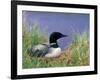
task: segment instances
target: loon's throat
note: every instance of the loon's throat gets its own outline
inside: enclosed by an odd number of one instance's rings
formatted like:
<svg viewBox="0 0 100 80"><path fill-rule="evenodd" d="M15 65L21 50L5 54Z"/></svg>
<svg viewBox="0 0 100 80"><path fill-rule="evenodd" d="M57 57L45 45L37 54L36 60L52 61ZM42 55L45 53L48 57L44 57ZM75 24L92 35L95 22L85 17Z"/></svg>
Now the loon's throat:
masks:
<svg viewBox="0 0 100 80"><path fill-rule="evenodd" d="M52 43L57 43L57 40L56 39L51 37L49 42Z"/></svg>

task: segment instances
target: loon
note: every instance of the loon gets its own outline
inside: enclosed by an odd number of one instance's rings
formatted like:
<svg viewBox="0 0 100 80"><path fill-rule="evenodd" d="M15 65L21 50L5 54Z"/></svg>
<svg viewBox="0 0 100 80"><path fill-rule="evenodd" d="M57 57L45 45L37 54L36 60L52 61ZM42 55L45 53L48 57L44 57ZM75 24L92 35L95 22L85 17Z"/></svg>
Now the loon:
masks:
<svg viewBox="0 0 100 80"><path fill-rule="evenodd" d="M32 46L31 49L31 55L33 56L42 57L40 56L45 57L57 57L61 55L61 49L58 44L57 41L58 39L69 36L67 35L65 35L59 32L55 32L51 33L49 40L49 44L39 44L35 46Z"/></svg>

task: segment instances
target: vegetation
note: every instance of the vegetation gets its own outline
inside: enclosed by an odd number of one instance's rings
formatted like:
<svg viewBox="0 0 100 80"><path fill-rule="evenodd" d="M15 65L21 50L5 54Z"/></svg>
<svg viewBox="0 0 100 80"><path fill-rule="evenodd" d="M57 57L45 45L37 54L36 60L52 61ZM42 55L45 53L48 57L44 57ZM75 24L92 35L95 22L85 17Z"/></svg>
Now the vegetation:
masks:
<svg viewBox="0 0 100 80"><path fill-rule="evenodd" d="M23 57L22 58L23 62L22 60L23 66L23 68L27 68L34 67L33 63L36 61L32 62L32 57L31 59L29 51L31 47L32 46L43 43L48 41L48 39L46 35L44 35L46 34L39 30L41 29L39 28L38 24L36 24L31 27L30 28L32 29L27 28L29 27L25 25L27 24L24 25L23 23L22 33L23 35L22 36L23 40L22 43L23 55L22 53Z"/></svg>
<svg viewBox="0 0 100 80"><path fill-rule="evenodd" d="M29 54L29 50L31 47L32 46L43 43L48 42L48 37L45 33L41 31L38 25L33 25L29 31L27 24L26 26L26 24L24 25L23 23L23 30L22 28L23 32L22 30L23 34L22 32L23 36L23 57L22 57L23 68L36 68L57 67L73 66L82 66L89 65L89 36L87 32L85 32L81 34L77 34L73 35L73 40L71 44L70 44L68 48L66 48L63 52L62 50L62 55L56 58L50 58L40 57L30 56Z"/></svg>
<svg viewBox="0 0 100 80"><path fill-rule="evenodd" d="M66 54L70 54L70 58L69 59L70 65L74 66L78 66L89 65L89 36L87 32L83 32L82 34L78 34L74 35L72 44L71 44L67 50L66 49L67 53ZM68 53L68 52L69 52L70 53Z"/></svg>

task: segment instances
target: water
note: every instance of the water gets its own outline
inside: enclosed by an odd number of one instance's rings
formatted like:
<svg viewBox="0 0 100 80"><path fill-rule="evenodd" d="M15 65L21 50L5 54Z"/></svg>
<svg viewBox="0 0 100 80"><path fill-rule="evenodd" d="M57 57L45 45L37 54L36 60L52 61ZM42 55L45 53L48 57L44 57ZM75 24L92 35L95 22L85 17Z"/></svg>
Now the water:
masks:
<svg viewBox="0 0 100 80"><path fill-rule="evenodd" d="M22 16L23 14L22 18L24 23L26 23L30 26L29 27L35 24L38 24L41 30L47 33L49 37L51 33L54 32L60 32L66 35L68 35L68 37L60 39L58 41L59 46L63 49L66 47L68 47L72 41L72 34L78 33L79 34L80 34L85 31L88 31L89 33L89 20L90 22L89 18L89 14L75 13L65 13L49 12L41 12L27 11L23 11Z"/></svg>

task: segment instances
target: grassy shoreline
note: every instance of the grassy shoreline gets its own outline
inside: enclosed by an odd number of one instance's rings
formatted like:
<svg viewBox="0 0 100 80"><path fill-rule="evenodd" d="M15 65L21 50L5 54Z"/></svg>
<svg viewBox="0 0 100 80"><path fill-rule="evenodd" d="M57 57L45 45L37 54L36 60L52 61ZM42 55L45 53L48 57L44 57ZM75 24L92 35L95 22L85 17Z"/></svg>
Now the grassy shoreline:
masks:
<svg viewBox="0 0 100 80"><path fill-rule="evenodd" d="M82 34L77 34L73 35L73 40L71 44L70 44L68 48L66 48L63 52L62 50L62 55L56 58L51 58L37 57L33 56L33 57L29 55L28 49L32 48L31 47L31 46L47 42L48 41L48 37L40 30L38 25L33 25L32 29L31 30L30 32L24 25L23 28L23 50L22 57L23 55L22 59L22 61L23 59L22 64L23 62L22 67L26 69L35 68L41 68L56 67L60 67L75 66L84 66L89 65L89 37L87 32L83 32Z"/></svg>

